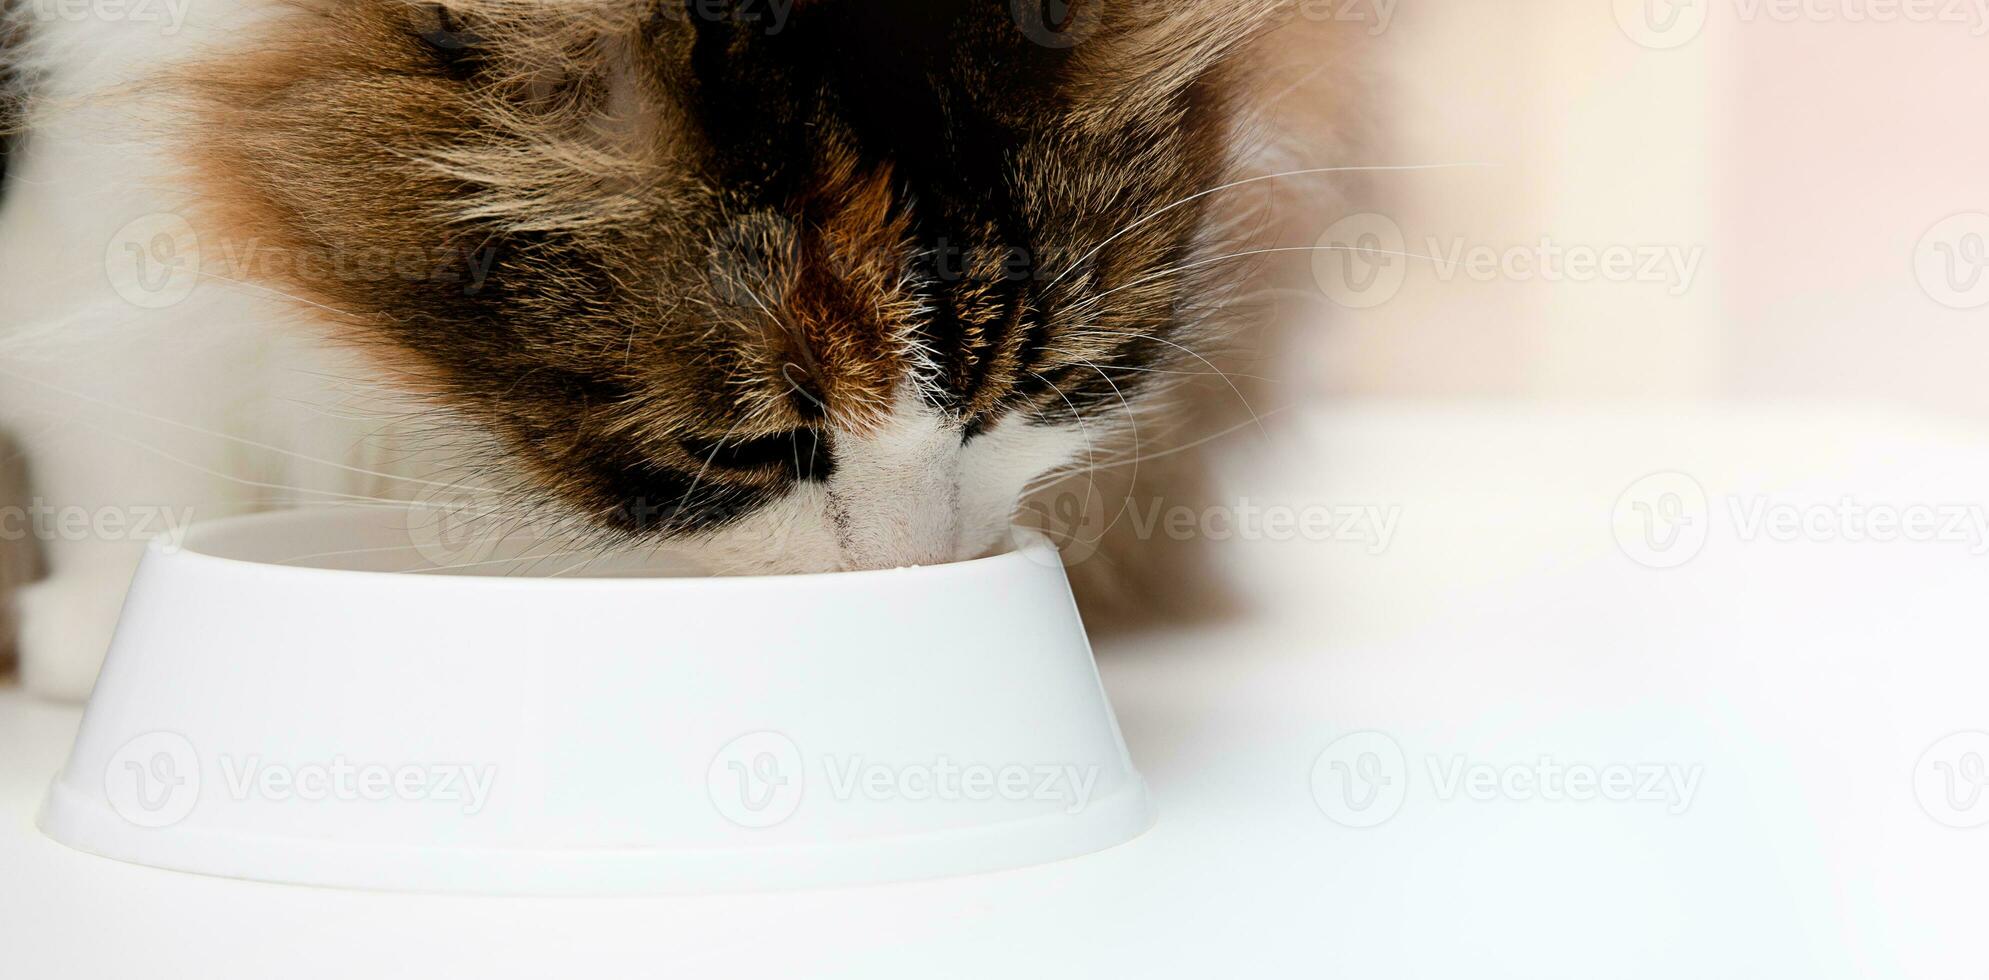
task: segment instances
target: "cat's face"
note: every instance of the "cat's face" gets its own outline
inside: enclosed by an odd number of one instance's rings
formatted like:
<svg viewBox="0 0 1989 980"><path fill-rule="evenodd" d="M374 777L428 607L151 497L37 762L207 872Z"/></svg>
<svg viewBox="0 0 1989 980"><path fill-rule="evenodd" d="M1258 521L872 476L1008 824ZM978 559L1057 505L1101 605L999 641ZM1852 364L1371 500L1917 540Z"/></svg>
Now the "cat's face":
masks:
<svg viewBox="0 0 1989 980"><path fill-rule="evenodd" d="M361 252L440 258L435 275L352 278L337 261L286 261L283 287L340 312L341 327L397 376L490 433L534 494L617 533L693 541L727 569L793 571L928 563L974 556L1000 543L1020 492L1050 470L1108 452L1173 371L1194 370L1205 267L1193 267L1207 214L1198 194L1222 182L1231 131L1221 63L1249 32L1249 4L891 0L533 2L489 0L422 5L377 0L306 6L276 25L246 62L203 66L202 176L232 234L301 257Z"/></svg>

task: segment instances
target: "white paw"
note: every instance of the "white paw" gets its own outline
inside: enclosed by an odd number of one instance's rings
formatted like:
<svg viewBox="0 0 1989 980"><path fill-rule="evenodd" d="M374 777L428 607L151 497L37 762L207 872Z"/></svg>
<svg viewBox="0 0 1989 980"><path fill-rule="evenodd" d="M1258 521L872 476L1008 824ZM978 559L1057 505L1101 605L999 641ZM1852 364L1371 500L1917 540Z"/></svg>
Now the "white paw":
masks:
<svg viewBox="0 0 1989 980"><path fill-rule="evenodd" d="M67 579L58 577L25 587L17 593L18 649L23 686L33 694L52 699L80 701L88 697L105 655L122 606L124 582L112 584L93 579Z"/></svg>

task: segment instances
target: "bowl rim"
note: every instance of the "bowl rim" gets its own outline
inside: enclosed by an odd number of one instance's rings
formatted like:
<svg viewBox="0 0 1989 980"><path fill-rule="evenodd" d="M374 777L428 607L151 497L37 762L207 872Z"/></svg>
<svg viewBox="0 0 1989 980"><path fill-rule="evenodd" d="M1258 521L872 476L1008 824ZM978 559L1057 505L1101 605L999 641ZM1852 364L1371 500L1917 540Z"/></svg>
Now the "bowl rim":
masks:
<svg viewBox="0 0 1989 980"><path fill-rule="evenodd" d="M944 564L863 570L726 576L634 576L554 578L546 576L458 575L424 573L419 570L401 571L329 568L312 565L265 562L202 551L199 539L206 534L290 521L376 514L375 508L308 506L261 511L194 522L178 539L155 538L146 549L148 562L167 561L237 570L254 570L260 575L331 577L350 583L373 581L440 583L415 587L442 587L508 589L631 589L792 586L916 576L929 579L996 571L1020 560L1065 571L1061 554L1045 534L1033 529L1010 524L1008 536L1012 546L990 555ZM1036 561L1029 556L1045 552L1057 557L1050 561Z"/></svg>

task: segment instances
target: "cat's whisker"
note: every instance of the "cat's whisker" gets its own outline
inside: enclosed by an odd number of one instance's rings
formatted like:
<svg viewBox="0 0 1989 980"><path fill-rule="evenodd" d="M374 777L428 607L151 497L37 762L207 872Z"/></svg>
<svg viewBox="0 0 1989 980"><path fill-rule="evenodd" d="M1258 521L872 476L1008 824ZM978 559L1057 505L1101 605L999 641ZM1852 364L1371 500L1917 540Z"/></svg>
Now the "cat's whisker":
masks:
<svg viewBox="0 0 1989 980"><path fill-rule="evenodd" d="M1291 287L1266 286L1234 298L1233 303L1239 305L1248 305L1264 300L1281 298L1301 301L1325 306L1333 304L1330 297L1320 290Z"/></svg>
<svg viewBox="0 0 1989 980"><path fill-rule="evenodd" d="M1172 456L1198 448L1209 443L1226 437L1252 425L1253 421L1244 421L1227 427L1184 444L1159 452L1147 454L1146 459L1150 461ZM1293 405L1285 405L1263 412L1255 421L1261 428L1261 418L1275 416L1291 409ZM1101 469L1110 469L1127 465L1127 461L1122 460L1105 464Z"/></svg>
<svg viewBox="0 0 1989 980"><path fill-rule="evenodd" d="M594 552L577 562L568 565L543 577L550 578L560 578L596 562L615 557L603 549ZM658 543L658 547L650 549L648 554L652 559L656 553L661 550L661 546L669 543L665 540Z"/></svg>
<svg viewBox="0 0 1989 980"><path fill-rule="evenodd" d="M1105 468L1108 464L1129 461L1136 446L1122 446L1101 454L1087 454L1086 458L1072 460L1040 473L1025 483L1018 496L1024 498L1068 480L1080 474L1093 474ZM1141 406L1135 406L1134 412L1145 411L1150 417L1148 423L1158 419L1164 422L1164 416L1157 415ZM1148 426L1142 426L1142 435L1149 435ZM1153 454L1144 454L1145 458L1151 458ZM1160 431L1166 431L1167 427L1163 425Z"/></svg>
<svg viewBox="0 0 1989 980"><path fill-rule="evenodd" d="M605 555L595 553L583 558L579 561L565 566L543 577L548 578L559 578L603 559Z"/></svg>
<svg viewBox="0 0 1989 980"><path fill-rule="evenodd" d="M399 570L397 574L417 575L432 574L478 568L516 564L527 561L541 562L584 554L591 554L590 550L582 549L539 555L522 555L503 558Z"/></svg>
<svg viewBox="0 0 1989 980"><path fill-rule="evenodd" d="M201 270L194 270L199 277L216 281L311 307L348 319L359 319L360 315L326 305L295 294L259 283L230 277Z"/></svg>
<svg viewBox="0 0 1989 980"><path fill-rule="evenodd" d="M1102 472L1137 463L1142 459L1150 462L1190 451L1233 434L1252 425L1251 421L1243 421L1185 443L1156 452L1147 452L1137 458L1111 458L1091 464L1077 463L1051 470L1025 486L1021 496L1027 496L1051 487L1082 472ZM1262 413L1261 417L1273 417L1291 409L1294 405L1284 405Z"/></svg>
<svg viewBox="0 0 1989 980"><path fill-rule="evenodd" d="M1080 362L1091 368L1111 387L1120 400L1128 422L1133 440L1134 470L1129 480L1129 490L1120 510L1098 535L1100 539L1113 528L1133 505L1133 501L1130 485L1136 484L1138 477L1138 467L1141 454L1141 440L1137 417L1119 385L1094 364L1079 357Z"/></svg>
<svg viewBox="0 0 1989 980"><path fill-rule="evenodd" d="M1301 64L1278 66L1282 68L1295 67L1304 67L1308 69L1299 77L1280 90L1263 98L1262 105L1267 106L1277 104L1295 93L1325 71L1335 66L1335 62L1329 59L1313 65Z"/></svg>
<svg viewBox="0 0 1989 980"><path fill-rule="evenodd" d="M418 550L418 545L411 542L406 544L311 553L282 559L269 563L276 565L297 565L309 562L315 562L330 558L335 558L414 551Z"/></svg>
<svg viewBox="0 0 1989 980"><path fill-rule="evenodd" d="M71 423L87 427L102 435L195 471L232 484L258 489L307 494L316 494L345 501L360 501L405 506L407 501L390 498L258 481L236 476L210 468L167 452L104 427L72 418Z"/></svg>
<svg viewBox="0 0 1989 980"><path fill-rule="evenodd" d="M1069 315L1080 316L1096 311L1103 300L1117 293L1221 262L1272 254L1303 252L1348 252L1415 259L1437 264L1443 261L1439 257L1410 252L1345 245L1316 244L1308 246L1284 246L1268 247L1197 259L1164 268L1129 282L1094 293L1067 310Z"/></svg>
<svg viewBox="0 0 1989 980"><path fill-rule="evenodd" d="M97 406L120 412L182 430L308 462L319 464L350 473L397 481L454 492L493 493L497 491L398 475L349 465L285 449L281 447L190 424L120 404L1 368L0 375Z"/></svg>
<svg viewBox="0 0 1989 980"><path fill-rule="evenodd" d="M1111 365L1102 368L1096 365L1090 365L1096 370L1124 373L1136 373L1175 377L1193 378L1198 377L1227 377L1272 384L1282 384L1283 380L1261 376L1230 372L1208 371L1177 371L1122 365ZM1075 353L1046 345L1043 349L1051 353L1081 361L1085 360ZM1108 336L1102 333L1097 336Z"/></svg>
<svg viewBox="0 0 1989 980"><path fill-rule="evenodd" d="M826 416L829 410L824 403L795 377L793 372L806 370L803 366L792 362L783 365L781 372L782 380L786 382L793 392L811 403L815 408Z"/></svg>
<svg viewBox="0 0 1989 980"><path fill-rule="evenodd" d="M679 501L671 517L671 523L675 523L698 489L705 474L714 462L717 455L722 451L726 441L736 432L745 419L741 415L716 443L695 476L689 487Z"/></svg>
<svg viewBox="0 0 1989 980"><path fill-rule="evenodd" d="M1211 371L1222 377L1254 422L1259 417L1233 378L1202 354L1173 341L1148 334L1127 332L1122 336L1137 337L1169 346L1181 351L1198 360ZM1268 433L1264 432L1260 421L1257 425L1268 441Z"/></svg>
<svg viewBox="0 0 1989 980"><path fill-rule="evenodd" d="M541 575L540 570L548 563L575 556L582 556L579 562L566 566L564 570L569 570L583 566L603 557L601 550L591 546L571 550L535 555L527 553L519 555L505 563L510 564L526 563L519 567L506 570L505 575L516 577L554 577Z"/></svg>
<svg viewBox="0 0 1989 980"><path fill-rule="evenodd" d="M1095 459L1095 448L1088 425L1082 413L1078 411L1067 395L1055 384L1034 371L1030 371L1031 376L1054 390L1064 402L1078 424L1080 432L1084 440L1087 460ZM1080 507L1080 513L1087 511L1093 494L1096 490L1095 481L1088 481L1085 497Z"/></svg>
<svg viewBox="0 0 1989 980"><path fill-rule="evenodd" d="M1253 184L1275 180L1339 173L1364 172L1406 172L1448 169L1481 168L1491 165L1483 163L1445 163L1437 164L1324 167L1299 169L1238 179L1188 196L1150 212L1124 226L1081 257L1047 285L1043 291L1047 293L1075 271L1082 268L1106 248L1134 230L1178 208L1226 191Z"/></svg>

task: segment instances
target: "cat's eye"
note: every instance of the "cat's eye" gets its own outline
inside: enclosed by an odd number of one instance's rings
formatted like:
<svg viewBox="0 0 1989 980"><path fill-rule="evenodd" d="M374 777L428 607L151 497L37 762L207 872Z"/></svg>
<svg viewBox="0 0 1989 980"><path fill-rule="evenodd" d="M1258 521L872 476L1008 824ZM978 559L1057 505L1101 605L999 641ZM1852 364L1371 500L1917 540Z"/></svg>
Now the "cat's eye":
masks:
<svg viewBox="0 0 1989 980"><path fill-rule="evenodd" d="M746 472L782 469L803 480L826 479L834 467L827 438L812 429L798 429L790 432L751 438L728 437L718 439L690 436L679 438L684 451L704 465L715 469Z"/></svg>

